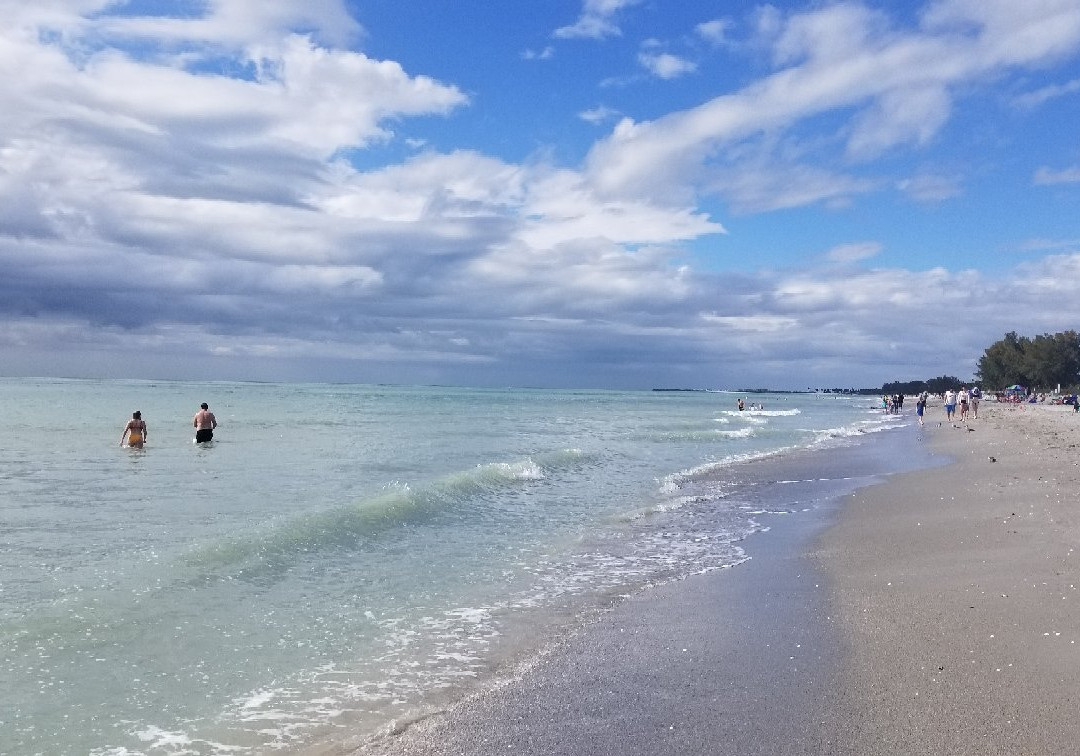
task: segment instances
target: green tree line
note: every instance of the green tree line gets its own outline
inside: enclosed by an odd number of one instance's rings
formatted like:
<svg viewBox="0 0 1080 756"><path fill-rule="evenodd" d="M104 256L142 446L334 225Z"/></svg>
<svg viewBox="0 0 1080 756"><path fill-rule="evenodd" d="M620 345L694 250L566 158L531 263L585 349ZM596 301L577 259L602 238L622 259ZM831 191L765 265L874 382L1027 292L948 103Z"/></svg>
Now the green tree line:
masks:
<svg viewBox="0 0 1080 756"><path fill-rule="evenodd" d="M925 392L938 395L948 390L955 391L965 386L978 385L987 391L999 391L1016 384L1038 391L1054 390L1060 385L1063 391L1075 391L1080 385L1080 335L1075 331L1069 330L1060 333L1039 335L1031 338L1010 332L986 349L978 364L978 372L972 381L963 381L953 376L942 376L926 380L886 382L879 391L883 394L893 395L898 394L915 395ZM877 391L865 389L858 393L872 393Z"/></svg>
<svg viewBox="0 0 1080 756"><path fill-rule="evenodd" d="M916 395L926 392L930 394L941 394L948 390L956 391L966 385L970 385L970 381L966 383L955 376L940 376L933 379L901 382L897 381L884 384L881 390L882 394L893 396L897 394Z"/></svg>
<svg viewBox="0 0 1080 756"><path fill-rule="evenodd" d="M1080 337L1076 331L1070 330L1059 333L1039 335L1031 338L1012 332L986 349L978 364L977 379L984 389L999 390L1015 384L1041 391L1051 390L1060 385L1063 389L1074 389L1080 382Z"/></svg>

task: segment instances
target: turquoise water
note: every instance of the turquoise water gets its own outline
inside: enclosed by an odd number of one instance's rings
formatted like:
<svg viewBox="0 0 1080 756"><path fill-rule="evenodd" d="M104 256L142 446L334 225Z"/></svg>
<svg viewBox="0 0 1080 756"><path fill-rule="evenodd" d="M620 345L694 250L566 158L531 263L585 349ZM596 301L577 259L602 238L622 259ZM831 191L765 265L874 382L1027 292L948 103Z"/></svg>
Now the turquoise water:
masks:
<svg viewBox="0 0 1080 756"><path fill-rule="evenodd" d="M757 529L761 508L731 494L732 472L747 461L830 445L861 443L907 420L881 414L871 399L802 394L750 396L765 409L738 413L730 393L485 390L364 386L0 379L6 429L0 460L0 753L177 754L250 753L293 748L342 728L372 732L413 715L491 671L493 665L604 602L647 585L736 564L744 558L739 542ZM193 445L191 417L204 400L220 421L213 444ZM150 428L143 450L118 447L123 425L138 408Z"/></svg>

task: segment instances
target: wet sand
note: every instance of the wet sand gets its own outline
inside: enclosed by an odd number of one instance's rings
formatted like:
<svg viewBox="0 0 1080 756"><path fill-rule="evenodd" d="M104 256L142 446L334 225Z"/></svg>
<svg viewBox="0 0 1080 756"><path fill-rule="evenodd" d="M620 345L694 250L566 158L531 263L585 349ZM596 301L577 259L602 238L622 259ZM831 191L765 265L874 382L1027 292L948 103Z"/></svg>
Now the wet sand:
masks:
<svg viewBox="0 0 1080 756"><path fill-rule="evenodd" d="M892 476L883 484L843 477L853 466L874 474L875 459L854 460L843 452L796 457L782 470L762 466L762 474L805 479L797 494L816 500L804 513L769 519L772 532L747 540L751 561L735 567L639 593L549 649L542 657L478 695L375 741L345 739L310 753L413 754L984 754L1057 754L1075 752L1080 744L1080 582L1074 549L1079 542L1080 417L1061 407L999 408L983 403L980 419L954 427L932 408L925 428L903 432L906 445L896 449L922 469ZM931 450L956 460L950 465L928 466ZM780 495L765 486L762 496Z"/></svg>

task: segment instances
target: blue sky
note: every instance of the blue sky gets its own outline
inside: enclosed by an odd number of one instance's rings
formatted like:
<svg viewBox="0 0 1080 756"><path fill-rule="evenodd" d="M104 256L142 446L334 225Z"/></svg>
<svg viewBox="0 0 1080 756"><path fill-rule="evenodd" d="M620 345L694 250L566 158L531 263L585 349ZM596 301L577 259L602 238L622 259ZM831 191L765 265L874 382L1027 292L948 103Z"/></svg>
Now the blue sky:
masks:
<svg viewBox="0 0 1080 756"><path fill-rule="evenodd" d="M606 387L875 386L889 380L972 374L982 350L1010 330L1029 335L1078 328L1080 306L1080 1L934 0L925 3L572 0L519 3L352 0L155 2L91 0L0 1L6 22L0 33L0 374Z"/></svg>

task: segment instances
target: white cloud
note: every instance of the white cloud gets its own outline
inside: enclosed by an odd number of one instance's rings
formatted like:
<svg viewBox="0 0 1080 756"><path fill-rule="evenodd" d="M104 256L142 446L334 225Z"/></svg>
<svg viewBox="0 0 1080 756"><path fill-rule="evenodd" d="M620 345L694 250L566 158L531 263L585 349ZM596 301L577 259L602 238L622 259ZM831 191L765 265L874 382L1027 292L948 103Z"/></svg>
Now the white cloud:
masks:
<svg viewBox="0 0 1080 756"><path fill-rule="evenodd" d="M926 203L936 203L962 195L962 188L961 183L957 178L928 173L920 173L910 178L902 180L897 183L897 188L916 201Z"/></svg>
<svg viewBox="0 0 1080 756"><path fill-rule="evenodd" d="M1080 253L1080 239L1057 239L1037 238L1028 240L1017 247L1021 250L1031 252Z"/></svg>
<svg viewBox="0 0 1080 756"><path fill-rule="evenodd" d="M634 244L651 243L661 244L723 232L724 228L693 208L661 203L657 200L605 198L597 195L593 187L574 171L553 171L535 177L530 182L530 192L525 214L528 219L523 228L523 237L531 247L543 249L578 239L600 238L617 242Z"/></svg>
<svg viewBox="0 0 1080 756"><path fill-rule="evenodd" d="M577 21L573 24L556 29L554 36L558 38L576 38L599 39L620 35L621 31L614 21L614 17L620 10L637 4L641 0L584 0L583 10Z"/></svg>
<svg viewBox="0 0 1080 756"><path fill-rule="evenodd" d="M695 27L695 33L703 39L714 45L723 45L727 40L727 33L731 29L732 25L731 21L726 19L714 19L709 21L700 23Z"/></svg>
<svg viewBox="0 0 1080 756"><path fill-rule="evenodd" d="M774 5L768 4L763 4L755 7L751 15L751 22L754 32L758 39L771 45L783 30L784 19L782 11Z"/></svg>
<svg viewBox="0 0 1080 756"><path fill-rule="evenodd" d="M1013 103L1023 109L1034 109L1049 101L1074 94L1080 92L1080 79L1075 79L1066 83L1050 85L1014 98Z"/></svg>
<svg viewBox="0 0 1080 756"><path fill-rule="evenodd" d="M878 242L859 242L839 245L826 252L825 257L830 261L840 263L850 263L863 261L877 256L882 250L882 245Z"/></svg>
<svg viewBox="0 0 1080 756"><path fill-rule="evenodd" d="M659 53L644 51L638 55L639 63L653 75L660 79L669 80L698 70L696 64L683 58L667 53Z"/></svg>
<svg viewBox="0 0 1080 756"><path fill-rule="evenodd" d="M1033 179L1034 185L1052 185L1059 184L1080 183L1080 166L1057 170L1044 167L1040 167L1036 172Z"/></svg>
<svg viewBox="0 0 1080 756"><path fill-rule="evenodd" d="M538 51L531 49L527 49L520 54L523 60L549 60L553 58L555 53L554 47L549 45Z"/></svg>
<svg viewBox="0 0 1080 756"><path fill-rule="evenodd" d="M558 313L560 317L607 318L611 313L643 308L650 302L655 307L676 305L689 295L692 284L686 269L667 267L669 252L661 248L643 249L633 252L602 238L575 237L542 250L527 244L508 244L471 263L469 271L474 279L498 285L506 298L504 308L521 308L521 313ZM620 315L615 321L633 322Z"/></svg>
<svg viewBox="0 0 1080 756"><path fill-rule="evenodd" d="M277 108L269 112L279 124L269 135L323 147L324 154L344 145L362 145L372 138L386 137L387 132L380 126L388 118L411 115L444 114L466 102L465 96L455 87L443 85L425 76L410 77L396 62L371 60L362 54L329 50L316 47L303 37L290 37L279 59L259 62L266 75L265 85L276 98Z"/></svg>
<svg viewBox="0 0 1080 756"><path fill-rule="evenodd" d="M951 99L943 87L929 86L896 90L885 93L856 119L848 145L848 150L851 155L861 158L873 157L886 149L910 142L923 146L938 132L950 115Z"/></svg>
<svg viewBox="0 0 1080 756"><path fill-rule="evenodd" d="M266 2L259 0L206 0L203 14L195 17L149 16L115 16L104 14L95 19L95 31L109 38L150 40L154 45L169 44L194 44L200 47L220 45L237 49L272 44L287 33L300 29L321 43L333 46L344 46L363 31L360 26L351 16L341 0L317 0Z"/></svg>
<svg viewBox="0 0 1080 756"><path fill-rule="evenodd" d="M706 187L711 192L715 192L726 198L736 213L752 213L791 208L820 203L835 207L848 205L852 197L870 192L878 188L874 181L838 173L803 164L791 163L768 156L757 156L748 160L735 162L721 170L717 171Z"/></svg>
<svg viewBox="0 0 1080 756"><path fill-rule="evenodd" d="M579 117L585 121L597 125L607 121L613 120L621 115L618 110L605 106L599 106L579 113Z"/></svg>
<svg viewBox="0 0 1080 756"><path fill-rule="evenodd" d="M255 79L204 74L132 58L118 50L104 49L79 62L69 58L65 48L26 39L34 29L7 29L0 57L0 73L7 82L0 97L0 127L9 138L49 149L86 141L75 134L93 124L102 143L152 138L168 141L170 153L178 149L199 152L211 145L232 148L290 142L293 146L277 148L284 153L297 148L314 156L326 155L341 147L362 145L389 136L384 123L399 116L443 114L467 101L460 91L422 76L410 77L395 62L371 60L362 54L319 47L306 37L293 35L282 39L273 52L267 47L258 58L240 58L259 67ZM48 132L51 145L41 142L41 134Z"/></svg>
<svg viewBox="0 0 1080 756"><path fill-rule="evenodd" d="M460 151L446 155L427 153L416 156L403 164L363 173L341 163L337 164L331 180L316 194L308 195L306 202L336 217L377 220L404 223L487 216L496 217L521 206L524 201L528 174L524 169L474 152Z"/></svg>
<svg viewBox="0 0 1080 756"><path fill-rule="evenodd" d="M979 289L979 277L971 272L952 273L940 268L922 272L891 270L860 271L838 276L809 273L788 274L778 281L772 293L773 305L783 312L802 315L803 328L812 323L841 319L849 321L852 327L872 333L886 330L899 322L908 322L911 314L918 312L920 319L927 314L920 312L923 308L937 312L950 322L960 301L970 297L970 288ZM907 317L897 317L906 312Z"/></svg>
<svg viewBox="0 0 1080 756"><path fill-rule="evenodd" d="M778 65L798 64L806 62L835 65L857 60L880 44L887 22L885 15L855 3L840 3L826 6L822 10L793 14L779 27L779 34L773 43L772 55Z"/></svg>

